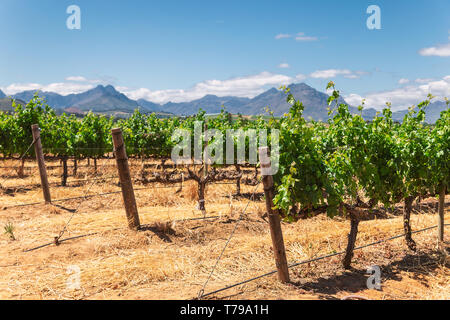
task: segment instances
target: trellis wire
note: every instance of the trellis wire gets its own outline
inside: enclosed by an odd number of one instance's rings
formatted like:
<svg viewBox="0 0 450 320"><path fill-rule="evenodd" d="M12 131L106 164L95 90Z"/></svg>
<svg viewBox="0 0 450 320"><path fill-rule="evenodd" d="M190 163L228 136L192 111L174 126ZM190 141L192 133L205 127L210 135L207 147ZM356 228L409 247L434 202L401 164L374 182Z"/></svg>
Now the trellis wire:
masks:
<svg viewBox="0 0 450 320"><path fill-rule="evenodd" d="M199 299L221 292L251 282L277 273L277 270L274 270L267 273L245 280L231 285L205 294L199 295L198 298ZM340 255L345 254L345 251L341 251L316 258L298 262L293 263L288 266L288 268L292 268L301 265L313 262L318 261ZM354 248L354 251L379 244L385 242L406 236L402 234L398 235L385 239L381 240ZM412 232L412 234L415 234L427 231L439 227L436 225ZM450 224L445 224L445 226L449 226Z"/></svg>

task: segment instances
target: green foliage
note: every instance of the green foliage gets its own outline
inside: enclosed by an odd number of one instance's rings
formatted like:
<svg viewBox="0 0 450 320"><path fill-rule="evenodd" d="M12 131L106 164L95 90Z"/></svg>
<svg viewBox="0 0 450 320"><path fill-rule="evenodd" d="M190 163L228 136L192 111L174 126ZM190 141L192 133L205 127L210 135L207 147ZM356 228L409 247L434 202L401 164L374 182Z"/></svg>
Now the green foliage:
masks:
<svg viewBox="0 0 450 320"><path fill-rule="evenodd" d="M362 118L364 102L358 108L358 114L352 114L347 105L339 104L340 94L335 88L335 84L331 81L326 88L334 90L328 100L330 118L327 123L306 121L303 116L304 106L284 87L288 102L291 106L289 113L282 118L268 117L258 117L252 120L241 115L234 117L224 109L215 117L206 117L202 109L198 114L184 119L176 118L159 119L154 114L146 115L137 110L131 117L114 123L114 119L91 113L86 114L81 120L65 114L58 116L36 95L25 107L15 105L15 114L0 113L0 155L9 156L23 153L32 142L31 125L39 123L44 153L62 157L84 157L99 158L112 151L111 128L116 125L122 128L128 155L144 158L149 157L169 158L176 141L172 141L172 136L176 129L188 129L191 133L192 156L194 147L194 126L196 121L207 124L208 128L223 133L223 150L227 149L226 138L227 130L253 131L258 138L263 129L268 131L267 141L271 148L271 129L279 129L280 135L279 170L274 179L276 188L275 205L286 214L295 206L307 211L325 205L330 216L337 214L344 201L355 201L361 193L375 204L380 202L389 208L405 198L427 193L436 194L441 187L449 187L450 175L450 109L444 110L434 126L424 125L426 109L433 97L429 95L427 100L410 109L401 124L393 122L390 103L369 122ZM237 155L237 145L241 137L234 135L235 159ZM245 149L256 142L245 136ZM197 143L204 141L204 133ZM213 138L210 143L218 143ZM244 159L249 160L248 152Z"/></svg>
<svg viewBox="0 0 450 320"><path fill-rule="evenodd" d="M4 227L4 234L9 236L12 241L16 240L14 233L15 229L14 225L10 222L8 222Z"/></svg>
<svg viewBox="0 0 450 320"><path fill-rule="evenodd" d="M280 120L281 136L280 170L275 180L278 193L273 201L284 213L289 213L291 208L300 205L300 209L310 210L326 204L329 216L337 215L340 205L346 200L354 201L361 192L374 204L381 202L387 207L391 207L403 199L429 193L435 194L442 186L448 186L450 179L450 110L444 111L434 127L424 125L425 110L433 97L429 95L427 100L411 108L401 124L393 123L390 104L369 123L360 116L365 102L358 108L359 114L351 114L347 105L337 103L341 95L334 88L334 83L330 82L326 88L334 90L328 101L330 106L329 113L332 117L327 124L313 122L307 123L303 117L303 105L287 92L287 100L292 106L288 115Z"/></svg>

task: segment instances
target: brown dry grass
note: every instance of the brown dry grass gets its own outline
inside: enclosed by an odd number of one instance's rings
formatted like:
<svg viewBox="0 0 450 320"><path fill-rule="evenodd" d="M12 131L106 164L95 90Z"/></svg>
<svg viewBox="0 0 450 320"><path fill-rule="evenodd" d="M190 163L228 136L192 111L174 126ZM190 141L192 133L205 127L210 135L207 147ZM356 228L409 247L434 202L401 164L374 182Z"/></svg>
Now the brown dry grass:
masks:
<svg viewBox="0 0 450 320"><path fill-rule="evenodd" d="M52 205L12 208L0 211L0 228L9 222L14 224L16 241L12 241L7 235L0 235L0 299L188 299L196 297L247 202L246 198L233 199L234 185L211 185L206 192L206 207L208 216L220 216L215 220L182 221L186 219L202 217L202 213L196 210L196 183L186 180L181 193L176 193L179 185L168 188L158 188L135 191L143 230L136 232L128 230L120 194L95 197L83 202L71 222L63 238L97 232L98 234L26 253L23 250L51 241L62 229L81 200L73 200ZM354 270L346 271L341 268L339 256L290 269L292 284L284 285L271 276L214 295L209 298L264 299L338 299L355 293L372 299L449 299L450 280L448 248L437 247L435 229L414 236L419 248L417 253L409 252L402 238L357 251L353 261ZM268 225L261 217L265 210L264 201L250 202L247 211L206 289L206 293L275 269ZM282 225L288 258L290 262L308 259L345 249L349 222L341 218L330 219L322 214L309 219ZM357 245L368 243L402 233L402 218L391 214L387 219L370 220L361 222ZM0 193L0 207L42 201L40 188L31 188L12 195ZM435 211L424 205L411 219L414 231L437 223ZM368 290L366 286L366 268L371 265L380 265L382 272L382 291ZM89 184L78 184L67 188L52 186L53 199L81 196L89 188ZM81 271L81 289L67 289L68 267L77 265ZM89 194L118 191L117 181L96 181ZM4 183L9 186L39 183L36 174L29 174L24 179L10 178ZM79 178L92 177L92 168L79 167ZM102 176L115 176L115 168L111 166L100 169ZM58 169L50 172L50 181L59 181ZM140 162L132 163L132 172L139 172ZM254 187L242 186L242 192L251 192ZM0 170L0 176L10 174ZM446 223L450 222L447 209ZM436 200L428 199L434 206Z"/></svg>

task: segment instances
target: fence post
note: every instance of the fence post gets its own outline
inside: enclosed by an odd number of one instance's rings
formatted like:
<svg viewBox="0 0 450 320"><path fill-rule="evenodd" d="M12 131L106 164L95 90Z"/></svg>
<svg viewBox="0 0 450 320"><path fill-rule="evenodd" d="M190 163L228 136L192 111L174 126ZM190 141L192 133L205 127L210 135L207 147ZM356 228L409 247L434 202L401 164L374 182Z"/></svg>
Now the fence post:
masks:
<svg viewBox="0 0 450 320"><path fill-rule="evenodd" d="M445 193L446 189L445 186L442 186L440 191L439 198L438 218L438 238L439 242L443 242L444 240L444 213L445 197Z"/></svg>
<svg viewBox="0 0 450 320"><path fill-rule="evenodd" d="M268 147L261 147L259 150L259 157L261 165L262 181L264 186L264 190L266 202L266 207L269 219L270 228L273 247L278 275L279 281L286 283L290 281L287 261L279 214L278 210L275 211L273 202L274 192L273 178L269 171L271 166L270 157L267 156L269 151Z"/></svg>
<svg viewBox="0 0 450 320"><path fill-rule="evenodd" d="M137 208L133 186L132 184L127 155L126 152L122 131L119 127L111 130L113 139L114 151L115 156L119 175L122 192L128 223L129 228L136 230L140 227L140 222Z"/></svg>
<svg viewBox="0 0 450 320"><path fill-rule="evenodd" d="M48 180L46 168L44 156L42 148L42 144L40 138L40 129L37 123L31 126L32 131L33 141L35 141L34 146L36 157L38 164L40 176L44 199L46 204L51 203L51 197L50 193Z"/></svg>

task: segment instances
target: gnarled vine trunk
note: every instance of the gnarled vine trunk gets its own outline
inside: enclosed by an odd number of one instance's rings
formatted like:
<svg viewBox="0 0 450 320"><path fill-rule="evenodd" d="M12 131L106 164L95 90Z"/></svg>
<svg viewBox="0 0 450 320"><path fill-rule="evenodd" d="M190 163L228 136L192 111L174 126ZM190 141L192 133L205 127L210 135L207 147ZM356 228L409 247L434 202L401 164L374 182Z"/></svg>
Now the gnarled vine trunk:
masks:
<svg viewBox="0 0 450 320"><path fill-rule="evenodd" d="M405 198L404 203L403 217L404 221L404 225L405 239L408 246L412 251L416 251L417 247L415 242L412 238L412 235L410 221L410 217L412 209L412 205L415 197L411 196Z"/></svg>
<svg viewBox="0 0 450 320"><path fill-rule="evenodd" d="M204 179L200 179L202 180L198 182L198 206L199 210L201 210L203 214L206 214L205 203L205 196L206 182Z"/></svg>
<svg viewBox="0 0 450 320"><path fill-rule="evenodd" d="M354 254L354 250L356 242L358 230L359 220L357 216L350 210L351 227L348 236L348 241L345 255L342 262L345 269L350 269L351 267L351 262Z"/></svg>
<svg viewBox="0 0 450 320"><path fill-rule="evenodd" d="M191 178L197 182L198 186L197 193L198 191L198 209L201 210L204 215L206 215L205 200L205 193L206 185L212 178L211 173L205 176L202 172L198 173L195 173L188 168L187 167L190 178Z"/></svg>
<svg viewBox="0 0 450 320"><path fill-rule="evenodd" d="M25 160L23 157L21 160L21 164L17 172L18 173L18 177L20 178L24 178L25 174L24 173Z"/></svg>
<svg viewBox="0 0 450 320"><path fill-rule="evenodd" d="M239 176L236 181L236 195L239 196L241 195L241 176ZM241 168L239 164L235 164L236 171L239 173L241 173Z"/></svg>
<svg viewBox="0 0 450 320"><path fill-rule="evenodd" d="M73 176L76 177L77 175L78 163L77 158L74 158L73 161Z"/></svg>

